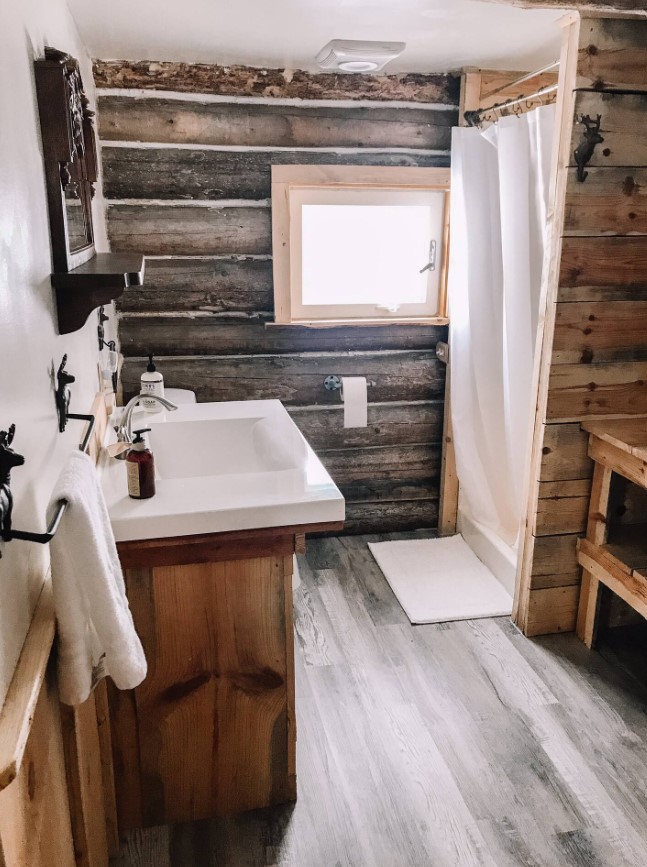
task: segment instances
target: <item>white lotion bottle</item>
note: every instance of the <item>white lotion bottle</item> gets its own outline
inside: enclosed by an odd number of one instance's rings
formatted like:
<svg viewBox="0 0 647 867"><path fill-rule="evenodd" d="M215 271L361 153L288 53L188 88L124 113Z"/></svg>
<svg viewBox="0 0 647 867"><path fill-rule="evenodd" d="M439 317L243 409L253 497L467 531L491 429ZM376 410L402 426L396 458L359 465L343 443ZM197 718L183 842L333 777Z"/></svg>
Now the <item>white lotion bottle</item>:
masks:
<svg viewBox="0 0 647 867"><path fill-rule="evenodd" d="M140 393L147 393L161 397L164 397L164 382L163 375L157 370L153 360L153 354L149 354L149 363L145 372L141 375L140 384ZM157 401L144 398L141 399L141 406L148 412L153 413L161 411L162 407Z"/></svg>

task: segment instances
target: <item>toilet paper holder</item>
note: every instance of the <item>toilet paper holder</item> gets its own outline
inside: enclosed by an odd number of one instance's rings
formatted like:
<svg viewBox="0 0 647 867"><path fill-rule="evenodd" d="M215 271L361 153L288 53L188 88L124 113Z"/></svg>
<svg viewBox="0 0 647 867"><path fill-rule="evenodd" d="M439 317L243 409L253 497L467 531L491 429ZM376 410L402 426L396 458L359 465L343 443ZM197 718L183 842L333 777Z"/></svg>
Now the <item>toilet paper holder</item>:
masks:
<svg viewBox="0 0 647 867"><path fill-rule="evenodd" d="M340 390L342 386L342 382L340 377L336 375L328 375L324 380L324 387L329 391L333 391Z"/></svg>
<svg viewBox="0 0 647 867"><path fill-rule="evenodd" d="M324 387L329 391L333 391L342 390L342 380L340 376L336 375L328 375L324 380ZM371 387L376 384L372 381L367 381L367 387Z"/></svg>

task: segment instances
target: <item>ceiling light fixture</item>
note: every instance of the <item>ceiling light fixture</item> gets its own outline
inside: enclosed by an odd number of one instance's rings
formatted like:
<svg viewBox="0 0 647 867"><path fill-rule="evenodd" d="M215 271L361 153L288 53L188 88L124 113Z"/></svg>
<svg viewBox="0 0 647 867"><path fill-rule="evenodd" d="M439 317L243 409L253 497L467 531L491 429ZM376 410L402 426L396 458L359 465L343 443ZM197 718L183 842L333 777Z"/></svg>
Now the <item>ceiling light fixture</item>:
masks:
<svg viewBox="0 0 647 867"><path fill-rule="evenodd" d="M352 73L358 73L375 72L382 69L385 65L397 57L404 51L406 44L402 42L384 42L353 40L343 40L335 39L330 42L318 53L316 60L321 69L328 71L338 71Z"/></svg>

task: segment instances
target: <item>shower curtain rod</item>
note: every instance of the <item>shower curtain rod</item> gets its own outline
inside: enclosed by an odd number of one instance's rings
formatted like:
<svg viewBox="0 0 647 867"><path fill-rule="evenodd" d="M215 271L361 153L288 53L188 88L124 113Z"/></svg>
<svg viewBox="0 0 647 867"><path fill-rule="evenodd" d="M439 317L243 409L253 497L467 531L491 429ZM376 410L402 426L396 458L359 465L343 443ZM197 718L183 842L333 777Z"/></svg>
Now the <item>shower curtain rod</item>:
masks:
<svg viewBox="0 0 647 867"><path fill-rule="evenodd" d="M555 101L558 89L558 85L555 84L541 89L532 94L520 97L495 105L486 108L464 112L464 117L468 126L479 126L486 120L494 121L503 116L501 112L507 112L517 106L524 106L529 109L534 106L530 105L538 100L540 104L550 104ZM523 113L522 109L521 111L512 113L519 114Z"/></svg>
<svg viewBox="0 0 647 867"><path fill-rule="evenodd" d="M530 107L530 103L549 97L546 104L554 101L557 90L557 84L538 89L534 94L516 97L495 105L480 109L465 111L464 116L468 126L480 126L484 120L495 121L502 116L501 112L520 106ZM488 92L481 96L481 101L488 99L500 93L506 92L519 85L559 68L560 64L558 60L538 70L525 74L514 81Z"/></svg>
<svg viewBox="0 0 647 867"><path fill-rule="evenodd" d="M560 61L558 60L538 70L525 74L511 83L502 86L486 93L481 96L482 100L489 98L531 80L560 67Z"/></svg>

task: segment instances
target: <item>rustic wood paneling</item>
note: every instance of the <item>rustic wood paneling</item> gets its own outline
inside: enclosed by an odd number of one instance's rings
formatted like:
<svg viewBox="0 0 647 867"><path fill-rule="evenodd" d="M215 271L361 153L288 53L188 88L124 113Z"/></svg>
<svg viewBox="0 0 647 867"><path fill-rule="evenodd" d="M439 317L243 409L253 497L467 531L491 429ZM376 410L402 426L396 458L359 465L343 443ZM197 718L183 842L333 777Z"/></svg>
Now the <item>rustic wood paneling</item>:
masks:
<svg viewBox="0 0 647 867"><path fill-rule="evenodd" d="M644 38L644 33L633 20L607 19L600 21L584 20L581 25L581 34L578 67L577 84L579 88L641 90L647 89L647 42Z"/></svg>
<svg viewBox="0 0 647 867"><path fill-rule="evenodd" d="M332 406L289 407L290 415L314 450L413 444L418 443L440 443L443 429L443 402L439 400L415 403L368 404L368 426L364 428L343 428L343 409L342 405Z"/></svg>
<svg viewBox="0 0 647 867"><path fill-rule="evenodd" d="M563 240L560 269L558 301L582 301L647 300L647 245L642 237L570 237Z"/></svg>
<svg viewBox="0 0 647 867"><path fill-rule="evenodd" d="M401 104L425 101L454 105L458 100L457 78L430 76L341 77L205 66L116 63L97 66L102 85L205 93L204 100L101 94L99 110L105 196L109 197L108 222L112 249L144 251L149 257L145 285L126 292L120 303L120 341L124 353L123 384L126 397L136 389L146 353L155 352L168 385L195 389L199 400L282 398L325 461L352 507L348 532L406 529L433 525L437 520L438 477L445 371L435 357L434 344L448 336L446 327L396 325L315 329L274 326L270 223L271 165L282 164L421 166L447 166L451 126L456 122L456 110ZM323 379L330 373L366 376L370 383L369 425L364 429L344 429L339 395L323 389ZM323 104L312 99L378 100L385 104L387 93L394 105ZM222 96L244 98L237 104L208 97L215 91ZM286 102L297 95L303 102Z"/></svg>
<svg viewBox="0 0 647 867"><path fill-rule="evenodd" d="M570 585L531 590L526 634L530 637L550 633L573 631L575 627L579 590L579 585Z"/></svg>
<svg viewBox="0 0 647 867"><path fill-rule="evenodd" d="M438 522L438 500L433 498L428 500L398 500L379 503L372 502L364 503L347 503L346 509L345 532L349 534L397 532L402 532L427 527L436 527Z"/></svg>
<svg viewBox="0 0 647 867"><path fill-rule="evenodd" d="M104 195L109 199L189 199L204 200L235 199L263 200L271 197L271 166L297 164L435 167L449 165L448 155L381 152L377 153L334 153L323 151L228 151L192 149L107 147L102 150Z"/></svg>
<svg viewBox="0 0 647 867"><path fill-rule="evenodd" d="M583 532L586 526L586 521L588 510L590 487L590 479L541 483L534 530L535 536L546 536L577 533Z"/></svg>
<svg viewBox="0 0 647 867"><path fill-rule="evenodd" d="M544 425L542 458L539 477L541 481L551 481L590 478L592 474L592 462L588 456L588 434L582 430L579 422L568 424L556 424Z"/></svg>
<svg viewBox="0 0 647 867"><path fill-rule="evenodd" d="M0 864L7 867L75 867L76 863L70 820L59 712L59 703L56 683L55 666L50 665L30 721L31 727L18 775L8 787L0 791Z"/></svg>
<svg viewBox="0 0 647 867"><path fill-rule="evenodd" d="M370 402L435 400L444 394L445 369L432 352L418 351L388 351L381 353L327 353L323 354L187 357L164 357L157 360L169 386L194 389L200 401L259 399L278 399L289 405L335 404L339 402L339 394L324 389L323 380L329 374L366 376L374 384L370 388ZM140 376L145 364L145 359L127 358L121 370L125 396L129 397L138 389Z"/></svg>
<svg viewBox="0 0 647 867"><path fill-rule="evenodd" d="M604 302L557 303L553 353L553 364L571 364L627 360L647 360L647 301Z"/></svg>
<svg viewBox="0 0 647 867"><path fill-rule="evenodd" d="M600 133L605 141L597 146L589 163L591 167L647 166L647 141L645 136L636 134L642 127L647 109L647 94L624 94L605 92L595 92L579 91L576 96L575 109L576 117L588 115L594 118L599 114L601 118ZM576 122L574 126L573 139L574 148L579 144L584 127ZM640 28L644 28L645 24L635 24ZM576 165L573 158L570 165Z"/></svg>
<svg viewBox="0 0 647 867"><path fill-rule="evenodd" d="M641 130L647 107L647 93L618 92L643 88L647 75L643 63L647 50L647 22L627 21L583 20L579 41L577 83L590 90L575 91L574 118L600 115L602 142L596 146L584 183L575 178L574 153L582 141L583 126L576 122L569 140L563 140L564 165L559 170L558 187L564 190L564 223L558 230L562 237L554 249L562 261L548 290L550 319L554 313L555 328L552 342L547 342L542 363L548 395L538 421L571 423L544 425L543 452L538 469L541 481L529 527L544 537L527 539L535 557L521 591L528 603L523 625L528 634L574 628L579 592L579 571L573 568L572 548L567 557L557 538L570 540L584 532L591 463L587 456L587 435L579 430L579 423L587 418L647 413L647 236L647 211L644 195L647 148ZM613 512L614 521L627 521L644 513L645 503L619 494ZM559 565L562 555L569 566Z"/></svg>
<svg viewBox="0 0 647 867"><path fill-rule="evenodd" d="M433 476L398 479L365 479L349 482L338 482L333 467L329 467L329 472L346 500L346 504L371 503L383 504L392 502L413 501L411 502L434 500L438 500L439 476L437 472Z"/></svg>
<svg viewBox="0 0 647 867"><path fill-rule="evenodd" d="M326 328L311 328L303 326L266 324L271 315L264 317L180 317L172 316L156 317L147 315L135 317L125 316L120 320L120 335L122 351L128 356L145 356L152 345L158 355L191 354L199 355L220 354L252 354L318 351L409 349L432 349L438 341L447 339L447 326L403 325L361 327L345 326Z"/></svg>
<svg viewBox="0 0 647 867"><path fill-rule="evenodd" d="M200 311L222 313L234 312L242 314L260 311L269 311L273 309L272 259L256 259L237 256L223 257L146 259L144 286L128 288L117 302L119 310L123 312L189 312Z"/></svg>
<svg viewBox="0 0 647 867"><path fill-rule="evenodd" d="M340 107L316 104L246 104L188 101L175 99L141 98L102 95L98 102L99 134L102 140L201 145L272 147L344 147L371 148L412 147L447 150L450 146L451 129L456 123L457 115L454 111L409 108L369 107Z"/></svg>
<svg viewBox="0 0 647 867"><path fill-rule="evenodd" d="M620 414L647 414L647 362L612 363L567 365L556 365L551 369L547 410L547 418L551 421L564 421L588 418L592 416Z"/></svg>
<svg viewBox="0 0 647 867"><path fill-rule="evenodd" d="M405 73L393 75L350 75L331 73L311 73L301 70L269 69L238 65L192 64L177 62L166 62L111 60L95 60L93 68L96 88L129 88L237 96L277 98L404 101L458 105L460 80L458 75Z"/></svg>
<svg viewBox="0 0 647 867"><path fill-rule="evenodd" d="M578 534L566 535L537 537L534 541L534 553L532 569L532 587L536 589L580 583L580 569L577 562L576 549Z"/></svg>
<svg viewBox="0 0 647 867"><path fill-rule="evenodd" d="M569 0L568 8L577 10L582 13L592 12L597 15L601 13L613 16L619 12L633 16L647 16L644 6L644 0ZM532 9L552 8L561 12L564 8L564 0L489 0L492 2L509 4Z"/></svg>
<svg viewBox="0 0 647 867"><path fill-rule="evenodd" d="M590 168L584 183L578 182L575 168L569 172L564 230L565 236L582 235L647 234L647 169L623 168ZM647 114L647 101L644 108Z"/></svg>
<svg viewBox="0 0 647 867"><path fill-rule="evenodd" d="M168 206L151 204L143 205L114 204L107 207L108 233L113 252L137 252L150 255L187 254L267 254L271 252L271 216L269 207Z"/></svg>
<svg viewBox="0 0 647 867"><path fill-rule="evenodd" d="M361 481L370 484L377 482L376 492L381 482L394 480L399 485L404 480L420 479L426 482L434 478L437 482L440 469L441 448L439 443L426 444L375 446L334 450L319 450L319 456L337 484L351 484ZM362 494L351 499L380 499L379 495L373 497ZM361 489L365 491L369 489L365 484Z"/></svg>
<svg viewBox="0 0 647 867"><path fill-rule="evenodd" d="M69 801L73 835L75 857L78 867L108 867L108 847L106 829L101 752L97 723L95 696L91 694L84 703L75 707L61 706L61 718Z"/></svg>

